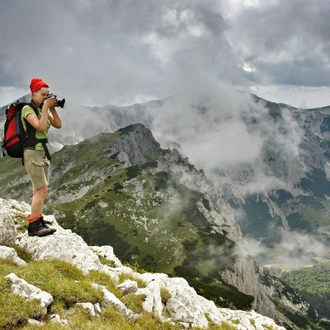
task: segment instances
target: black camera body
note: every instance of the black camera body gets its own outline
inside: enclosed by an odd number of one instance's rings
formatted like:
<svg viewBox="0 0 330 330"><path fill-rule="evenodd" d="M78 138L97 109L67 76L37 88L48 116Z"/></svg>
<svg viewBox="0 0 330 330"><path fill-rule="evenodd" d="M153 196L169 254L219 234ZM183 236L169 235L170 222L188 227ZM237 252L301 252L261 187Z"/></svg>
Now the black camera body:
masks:
<svg viewBox="0 0 330 330"><path fill-rule="evenodd" d="M55 95L51 93L47 95L45 99L45 100L50 98L54 98L57 103L59 107L63 108L65 103L65 99L64 98L61 100L57 99L57 95Z"/></svg>

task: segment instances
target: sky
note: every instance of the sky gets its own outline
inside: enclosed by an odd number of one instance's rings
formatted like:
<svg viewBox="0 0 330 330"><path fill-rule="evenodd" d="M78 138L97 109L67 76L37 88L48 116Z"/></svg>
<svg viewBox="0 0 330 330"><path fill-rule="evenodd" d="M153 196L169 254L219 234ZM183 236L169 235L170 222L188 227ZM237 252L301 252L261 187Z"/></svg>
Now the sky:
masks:
<svg viewBox="0 0 330 330"><path fill-rule="evenodd" d="M31 77L42 77L50 86L52 92L77 104L88 105L126 105L158 99L177 94L190 88L196 89L204 83L208 86L225 83L238 90L256 94L268 100L303 108L310 108L330 105L330 40L328 36L330 28L330 0L157 0L61 0L53 1L31 0L0 0L0 105L4 105L28 93Z"/></svg>

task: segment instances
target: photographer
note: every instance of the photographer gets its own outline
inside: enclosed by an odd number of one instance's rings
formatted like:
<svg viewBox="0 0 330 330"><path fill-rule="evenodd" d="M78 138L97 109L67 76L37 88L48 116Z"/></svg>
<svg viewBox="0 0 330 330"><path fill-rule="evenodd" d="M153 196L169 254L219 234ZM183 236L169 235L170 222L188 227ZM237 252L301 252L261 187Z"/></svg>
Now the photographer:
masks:
<svg viewBox="0 0 330 330"><path fill-rule="evenodd" d="M43 211L44 201L48 192L48 187L50 160L50 155L48 149L48 131L51 125L58 129L62 127L62 123L60 118L56 109L59 105L55 96L49 94L49 85L40 78L32 78L30 88L32 95L31 104L23 106L21 118L24 128L27 133L27 137L24 152L24 165L32 183L33 191L33 196L31 206L31 214L27 218L29 223L28 228L28 232L29 236L43 236L52 234L57 230L48 226L43 219Z"/></svg>

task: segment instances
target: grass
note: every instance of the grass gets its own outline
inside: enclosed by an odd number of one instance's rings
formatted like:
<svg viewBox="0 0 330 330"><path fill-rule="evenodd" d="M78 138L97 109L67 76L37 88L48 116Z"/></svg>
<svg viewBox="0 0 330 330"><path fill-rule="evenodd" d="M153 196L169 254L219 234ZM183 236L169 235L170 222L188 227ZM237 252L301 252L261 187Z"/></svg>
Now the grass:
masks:
<svg viewBox="0 0 330 330"><path fill-rule="evenodd" d="M28 318L34 318L48 325L46 330L61 330L65 329L74 330L140 330L182 330L181 326L168 322L162 322L155 315L144 312L142 305L145 297L132 294L122 296L121 291L117 289L116 285L108 275L97 271L92 271L86 276L76 267L64 261L56 260L31 261L30 256L20 249L16 249L20 256L24 256L27 266L19 267L14 263L8 260L0 259L0 329L6 329L10 330L17 329L30 330L40 329L40 326L28 324ZM48 314L58 314L62 320L67 320L69 324L65 325L48 323L49 315L41 318L42 309L36 300L28 301L12 293L10 280L4 277L13 272L19 277L47 292L53 296L54 301L48 309ZM95 283L104 286L113 293L130 309L135 313L139 314L137 321L133 323L128 322L117 310L110 306L103 308L100 317L92 317L88 311L75 304L79 302L90 302L94 304L102 302L103 292L91 285ZM230 330L235 328L227 323L216 325L210 323L209 330ZM166 289L162 289L161 293L163 304L172 296ZM120 275L120 282L130 279L136 280L126 275ZM145 287L145 282L137 281L139 287Z"/></svg>
<svg viewBox="0 0 330 330"><path fill-rule="evenodd" d="M11 288L11 281L4 277L11 273L19 271L19 267L12 262L0 259L0 293L1 291L0 300L0 329L9 329L13 328L17 324L22 324L26 323L28 318L36 316L42 312L39 302L34 300L30 301L26 301L18 295L13 295Z"/></svg>
<svg viewBox="0 0 330 330"><path fill-rule="evenodd" d="M162 287L160 291L161 295L161 299L163 304L166 305L167 301L171 298L171 294L167 289L163 288Z"/></svg>

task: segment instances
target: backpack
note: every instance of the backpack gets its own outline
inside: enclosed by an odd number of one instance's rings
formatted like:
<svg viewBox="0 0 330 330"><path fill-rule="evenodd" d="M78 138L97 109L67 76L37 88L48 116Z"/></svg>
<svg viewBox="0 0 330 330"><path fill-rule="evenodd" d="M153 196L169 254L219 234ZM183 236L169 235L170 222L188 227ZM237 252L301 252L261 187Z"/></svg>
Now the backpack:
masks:
<svg viewBox="0 0 330 330"><path fill-rule="evenodd" d="M25 147L31 147L35 145L40 142L43 146L48 159L51 159L46 143L48 142L47 139L37 139L35 136L36 129L25 119L26 123L27 131L24 130L23 124L21 118L21 114L22 108L26 105L30 105L38 117L38 112L36 108L30 103L16 101L18 102L13 103L7 107L6 112L6 119L4 127L4 135L2 148L3 150L3 156L5 156L5 149L9 157L18 158L22 158L22 164L23 162L23 154Z"/></svg>

